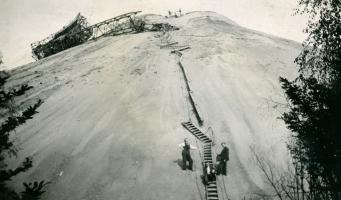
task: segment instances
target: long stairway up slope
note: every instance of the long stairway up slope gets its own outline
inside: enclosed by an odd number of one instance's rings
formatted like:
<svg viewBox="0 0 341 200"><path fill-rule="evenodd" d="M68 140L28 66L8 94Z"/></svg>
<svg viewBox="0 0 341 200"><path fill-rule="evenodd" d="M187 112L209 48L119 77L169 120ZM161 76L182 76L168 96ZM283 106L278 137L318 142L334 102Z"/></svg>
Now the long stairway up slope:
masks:
<svg viewBox="0 0 341 200"><path fill-rule="evenodd" d="M190 132L196 137L204 144L203 149L203 159L202 157L203 164L205 163L214 164L213 160L212 149L212 139L210 138L201 131L196 127L190 121L188 122L183 122L182 125ZM218 194L217 182L216 180L214 181L210 181L205 187L206 196L206 200L217 200L219 199Z"/></svg>

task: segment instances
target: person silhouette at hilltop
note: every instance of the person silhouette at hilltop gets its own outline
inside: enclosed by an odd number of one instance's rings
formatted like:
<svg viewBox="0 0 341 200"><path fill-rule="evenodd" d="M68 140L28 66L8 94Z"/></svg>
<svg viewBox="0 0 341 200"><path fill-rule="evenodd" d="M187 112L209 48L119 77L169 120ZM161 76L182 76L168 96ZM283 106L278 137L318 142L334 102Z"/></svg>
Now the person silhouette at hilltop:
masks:
<svg viewBox="0 0 341 200"><path fill-rule="evenodd" d="M182 169L185 170L187 169L187 160L189 164L188 169L193 171L193 159L191 158L190 149L195 149L196 151L197 147L193 146L188 143L187 139L184 139L184 143L179 144L179 148L180 146L182 149L182 160L183 164L182 165Z"/></svg>
<svg viewBox="0 0 341 200"><path fill-rule="evenodd" d="M225 142L222 142L221 145L223 149L222 149L221 153L217 155L217 161L219 162L218 164L217 171L217 175L221 174L225 176L227 175L226 164L229 159L229 148L227 147Z"/></svg>

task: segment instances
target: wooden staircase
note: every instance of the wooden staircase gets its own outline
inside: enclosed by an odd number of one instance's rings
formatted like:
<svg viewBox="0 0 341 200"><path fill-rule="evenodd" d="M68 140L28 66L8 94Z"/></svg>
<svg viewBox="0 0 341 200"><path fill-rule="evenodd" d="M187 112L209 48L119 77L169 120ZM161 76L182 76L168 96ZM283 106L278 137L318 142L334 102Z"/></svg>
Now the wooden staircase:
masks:
<svg viewBox="0 0 341 200"><path fill-rule="evenodd" d="M190 132L202 142L205 143L212 143L212 140L207 136L203 133L197 128L191 123L193 122L183 122L182 125Z"/></svg>
<svg viewBox="0 0 341 200"><path fill-rule="evenodd" d="M197 138L202 142L204 143L203 152L203 162L205 163L214 164L213 160L212 151L212 139L210 138L192 124L192 122L183 122L182 125ZM211 181L205 186L206 194L206 199L209 200L219 200L218 193L217 182L215 181Z"/></svg>

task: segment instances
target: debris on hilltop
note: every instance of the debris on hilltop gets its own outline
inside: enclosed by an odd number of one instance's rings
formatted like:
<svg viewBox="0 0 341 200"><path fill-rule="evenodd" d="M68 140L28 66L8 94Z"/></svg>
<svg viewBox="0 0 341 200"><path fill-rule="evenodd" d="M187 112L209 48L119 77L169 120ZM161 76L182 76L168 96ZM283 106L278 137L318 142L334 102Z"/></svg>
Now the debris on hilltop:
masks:
<svg viewBox="0 0 341 200"><path fill-rule="evenodd" d="M138 33L146 31L170 31L179 30L179 28L173 26L167 23L148 24L142 19L135 16L142 11L136 11L123 14L107 20L100 22L90 26L89 25L85 17L78 13L76 17L69 24L65 26L59 31L40 41L31 44L33 59L38 60L44 58L62 51L75 46L82 44L92 39L96 39L103 36L112 36L131 33Z"/></svg>
<svg viewBox="0 0 341 200"><path fill-rule="evenodd" d="M85 17L78 13L74 20L72 20L69 24L65 26L59 31L40 41L32 43L31 46L32 50L33 58L37 60L52 55L61 51L83 43L89 39L93 33L91 29L88 29L88 23Z"/></svg>
<svg viewBox="0 0 341 200"><path fill-rule="evenodd" d="M150 31L164 31L162 32L168 31L172 31L179 30L179 28L171 25L167 23L154 23L149 30Z"/></svg>

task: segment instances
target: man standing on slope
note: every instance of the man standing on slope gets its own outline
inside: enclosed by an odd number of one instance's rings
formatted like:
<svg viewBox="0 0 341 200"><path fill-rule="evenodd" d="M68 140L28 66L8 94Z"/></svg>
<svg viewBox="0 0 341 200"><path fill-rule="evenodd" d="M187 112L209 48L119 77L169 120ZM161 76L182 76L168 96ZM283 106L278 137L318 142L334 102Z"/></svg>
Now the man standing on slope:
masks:
<svg viewBox="0 0 341 200"><path fill-rule="evenodd" d="M190 154L190 149L195 149L196 151L197 147L190 145L187 141L187 139L184 139L184 143L179 144L179 147L183 148L182 149L182 159L183 163L182 165L182 169L185 170L187 169L187 160L189 163L188 169L193 170L193 161Z"/></svg>
<svg viewBox="0 0 341 200"><path fill-rule="evenodd" d="M221 174L226 176L227 175L226 164L226 163L229 159L229 151L228 147L227 147L225 142L221 143L221 144L223 148L220 154L217 155L217 161L219 161L217 173L218 175Z"/></svg>

